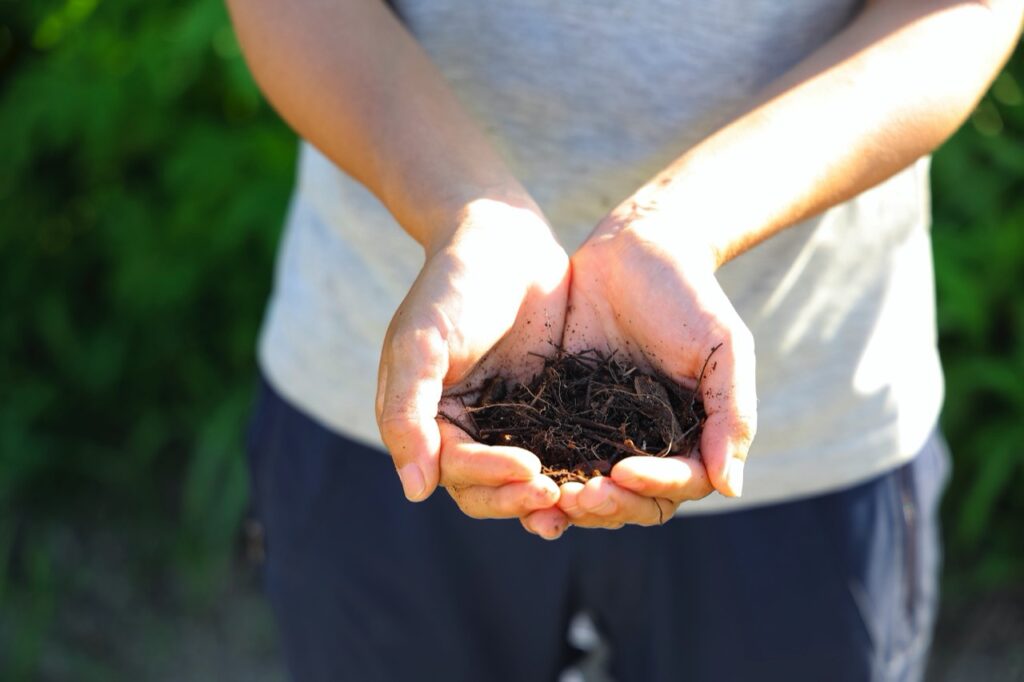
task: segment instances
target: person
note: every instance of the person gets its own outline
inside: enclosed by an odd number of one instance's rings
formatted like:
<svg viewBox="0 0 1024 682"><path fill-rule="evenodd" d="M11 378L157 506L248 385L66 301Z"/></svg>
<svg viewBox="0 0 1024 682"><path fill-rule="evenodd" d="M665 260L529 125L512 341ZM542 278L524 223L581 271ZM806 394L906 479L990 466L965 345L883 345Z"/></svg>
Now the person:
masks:
<svg viewBox="0 0 1024 682"><path fill-rule="evenodd" d="M391 8L379 0L231 0L230 11L251 70L270 102L306 141L258 353L263 382L249 437L254 503L267 537L266 583L291 673L296 680L554 680L575 655L564 634L575 613L587 612L608 644L608 671L616 680L902 680L922 677L937 599L938 545L936 507L947 469L936 427L943 382L936 348L926 158L964 121L1018 40L1024 3L1019 0L763 0L608 2L397 0ZM699 389L708 415L697 457L628 457L604 477L556 486L530 451L481 445L437 414L492 376L526 380L558 349L607 348L691 387L712 349L718 348Z"/></svg>

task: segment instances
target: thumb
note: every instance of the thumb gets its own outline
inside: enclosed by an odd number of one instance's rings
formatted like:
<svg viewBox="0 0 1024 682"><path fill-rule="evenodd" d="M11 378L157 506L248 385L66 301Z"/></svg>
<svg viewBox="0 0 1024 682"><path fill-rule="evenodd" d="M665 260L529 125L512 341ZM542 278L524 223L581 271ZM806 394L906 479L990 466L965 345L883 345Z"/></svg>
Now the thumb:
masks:
<svg viewBox="0 0 1024 682"><path fill-rule="evenodd" d="M739 325L717 349L701 381L701 390L707 416L701 440L701 454L711 483L723 495L737 497L742 493L745 460L757 429L757 401L756 397L753 340L746 328Z"/></svg>
<svg viewBox="0 0 1024 682"><path fill-rule="evenodd" d="M394 334L385 341L379 372L376 411L382 439L392 457L406 496L411 501L422 501L431 495L438 485L440 474L439 460L440 434L436 418L448 367L447 345L436 328Z"/></svg>

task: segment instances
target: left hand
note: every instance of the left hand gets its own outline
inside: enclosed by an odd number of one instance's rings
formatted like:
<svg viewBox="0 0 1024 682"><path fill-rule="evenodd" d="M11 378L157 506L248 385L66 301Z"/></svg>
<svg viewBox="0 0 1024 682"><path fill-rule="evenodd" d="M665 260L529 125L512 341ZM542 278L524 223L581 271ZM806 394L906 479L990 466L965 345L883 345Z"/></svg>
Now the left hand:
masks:
<svg viewBox="0 0 1024 682"><path fill-rule="evenodd" d="M682 502L703 498L714 489L727 496L741 495L744 462L756 429L755 364L753 338L714 277L718 260L707 242L686 231L688 226L672 224L666 212L643 206L635 199L622 205L606 218L572 258L572 274L564 346L568 353L594 348L624 354L642 370L655 370L683 385L695 387L706 359L710 358L699 386L707 415L697 457L629 457L619 462L606 477L597 477L585 483L563 483L557 507L533 512L521 520L528 531L544 534L552 527L564 528L566 522L585 527L617 528L627 524L653 525L668 521Z"/></svg>

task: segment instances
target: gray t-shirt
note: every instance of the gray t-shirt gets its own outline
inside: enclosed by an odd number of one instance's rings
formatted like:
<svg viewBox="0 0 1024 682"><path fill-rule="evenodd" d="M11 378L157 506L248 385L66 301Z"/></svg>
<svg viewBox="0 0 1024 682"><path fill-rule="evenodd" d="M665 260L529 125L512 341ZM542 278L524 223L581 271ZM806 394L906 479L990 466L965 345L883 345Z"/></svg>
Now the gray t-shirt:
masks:
<svg viewBox="0 0 1024 682"><path fill-rule="evenodd" d="M603 215L669 162L736 115L746 99L846 26L861 5L847 0L673 0L478 0L474 2L406 0L396 3L404 20L549 218L566 250L573 251ZM903 463L921 447L936 423L943 387L936 345L930 245L927 163L923 160L874 189L782 233L721 268L719 280L756 339L759 428L748 462L743 500L713 497L684 507L684 512L733 508L819 493L858 482ZM261 368L279 392L329 428L369 444L380 444L373 413L378 355L387 324L422 264L422 252L373 196L309 145L303 146L295 193L278 262L276 283L260 342ZM742 201L743 186L723 186L721 202ZM782 160L763 159L765 173Z"/></svg>

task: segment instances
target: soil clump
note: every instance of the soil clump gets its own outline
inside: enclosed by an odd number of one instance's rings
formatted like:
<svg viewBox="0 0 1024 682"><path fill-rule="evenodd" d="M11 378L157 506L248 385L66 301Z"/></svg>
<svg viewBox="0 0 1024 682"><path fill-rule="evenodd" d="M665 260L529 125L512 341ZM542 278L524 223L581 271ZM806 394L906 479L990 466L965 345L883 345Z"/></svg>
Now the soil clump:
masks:
<svg viewBox="0 0 1024 682"><path fill-rule="evenodd" d="M706 415L700 395L700 380L692 391L663 376L646 373L624 358L592 349L577 353L560 353L546 360L542 371L527 384L507 381L499 376L489 379L467 407L465 415L456 422L476 440L485 444L515 446L534 452L542 461L542 471L559 484L605 475L624 457L639 456L696 455Z"/></svg>

